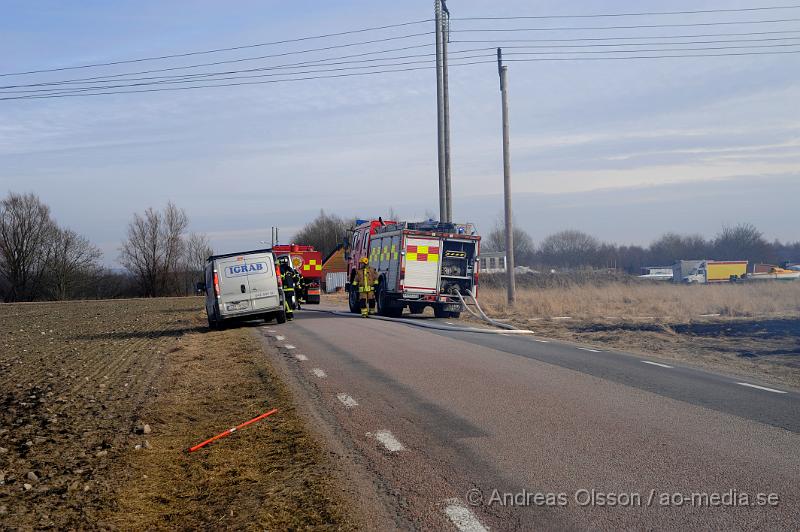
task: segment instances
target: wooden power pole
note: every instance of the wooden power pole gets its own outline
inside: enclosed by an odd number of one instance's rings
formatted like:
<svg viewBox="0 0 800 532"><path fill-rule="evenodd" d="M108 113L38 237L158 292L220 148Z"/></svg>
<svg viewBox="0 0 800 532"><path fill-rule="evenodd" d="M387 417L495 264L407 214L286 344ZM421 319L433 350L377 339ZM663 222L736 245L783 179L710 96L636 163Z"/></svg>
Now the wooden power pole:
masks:
<svg viewBox="0 0 800 532"><path fill-rule="evenodd" d="M509 124L507 78L507 66L502 65L502 50L498 47L497 52L498 69L500 80L502 107L503 164L504 170L504 205L505 227L507 284L507 300L510 307L514 305L516 294L514 265L513 218L512 214L511 191Z"/></svg>
<svg viewBox="0 0 800 532"><path fill-rule="evenodd" d="M448 49L450 16L445 0L442 0L442 9L443 13L441 29L442 33L442 76L444 125L444 153L445 175L446 215L444 221L448 222L452 222L452 198L451 175L450 119L449 89Z"/></svg>
<svg viewBox="0 0 800 532"><path fill-rule="evenodd" d="M437 125L438 147L438 167L439 189L439 211L440 221L446 221L448 201L447 192L445 155L445 122L444 99L443 76L442 63L443 65L443 40L442 21L443 17L442 6L442 0L435 0L435 14L436 66L437 88Z"/></svg>

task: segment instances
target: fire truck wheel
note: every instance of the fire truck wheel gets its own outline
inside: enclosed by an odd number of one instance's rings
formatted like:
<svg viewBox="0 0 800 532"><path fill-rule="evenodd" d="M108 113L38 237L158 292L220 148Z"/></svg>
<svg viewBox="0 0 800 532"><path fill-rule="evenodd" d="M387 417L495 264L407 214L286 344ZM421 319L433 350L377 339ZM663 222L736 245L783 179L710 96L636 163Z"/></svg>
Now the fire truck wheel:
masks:
<svg viewBox="0 0 800 532"><path fill-rule="evenodd" d="M426 305L420 304L411 304L410 303L409 308L411 314L420 314L424 312Z"/></svg>
<svg viewBox="0 0 800 532"><path fill-rule="evenodd" d="M350 312L356 314L360 313L359 299L359 295L356 289L351 288L350 292L348 294L348 300L349 308Z"/></svg>
<svg viewBox="0 0 800 532"><path fill-rule="evenodd" d="M445 311L443 305L434 305L434 316L437 318L449 318L451 313L449 311Z"/></svg>
<svg viewBox="0 0 800 532"><path fill-rule="evenodd" d="M386 293L385 283L382 278L378 286L376 297L377 311L379 315L396 318L401 316L402 314L403 307L392 307Z"/></svg>
<svg viewBox="0 0 800 532"><path fill-rule="evenodd" d="M461 312L450 312L450 316L449 317L453 319L458 319L460 318Z"/></svg>

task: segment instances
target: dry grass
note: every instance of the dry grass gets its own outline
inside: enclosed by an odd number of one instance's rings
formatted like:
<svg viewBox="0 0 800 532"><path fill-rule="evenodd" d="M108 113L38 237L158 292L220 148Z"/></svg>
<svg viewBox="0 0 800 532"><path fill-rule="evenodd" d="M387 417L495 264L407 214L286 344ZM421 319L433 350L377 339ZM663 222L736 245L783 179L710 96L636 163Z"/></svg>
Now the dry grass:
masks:
<svg viewBox="0 0 800 532"><path fill-rule="evenodd" d="M699 286L623 283L569 285L561 288L523 288L518 290L516 307L512 310L507 307L505 288L483 288L479 293L479 300L487 314L525 328L532 328L538 335L679 361L724 372L756 377L775 384L800 387L800 282L765 282L761 284L730 284Z"/></svg>
<svg viewBox="0 0 800 532"><path fill-rule="evenodd" d="M516 315L524 314L526 318L543 318L563 316L586 319L614 317L653 317L677 320L687 320L701 315L716 314L727 317L794 316L800 314L800 282L764 282L760 284L730 284L695 286L667 284L628 284L616 283L599 286L586 285L538 289L525 288L518 290ZM504 288L482 288L479 293L479 300L486 311L494 316L511 317L506 304L506 293Z"/></svg>

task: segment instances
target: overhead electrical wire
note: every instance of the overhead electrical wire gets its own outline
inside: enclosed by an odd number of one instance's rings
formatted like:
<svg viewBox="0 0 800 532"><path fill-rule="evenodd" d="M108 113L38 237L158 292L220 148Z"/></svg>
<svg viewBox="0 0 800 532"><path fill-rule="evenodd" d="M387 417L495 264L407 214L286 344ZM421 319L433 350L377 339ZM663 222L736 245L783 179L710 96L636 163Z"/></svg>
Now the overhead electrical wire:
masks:
<svg viewBox="0 0 800 532"><path fill-rule="evenodd" d="M786 30L782 31L730 33L620 37L593 37L558 39L531 39L453 40L450 44L470 44L489 43L506 47L513 47L504 43L524 43L533 42L540 43L589 42L598 41L603 42L621 40L638 40L675 39L711 37L727 37L790 34L800 34L800 30ZM266 56L250 57L231 60L133 72L33 83L0 86L0 90L30 87L42 87L66 84L81 83L105 82L130 76L195 68L270 58L281 57L288 54L271 54ZM330 61L383 54L432 46L432 42L416 45L384 49L292 63L225 72L243 72L311 65L316 64L334 64ZM665 46L669 45L775 41L782 40L793 40L799 37L772 37L763 39L719 40L657 43L653 42L577 45L541 45L547 48L608 47L629 46ZM206 77L209 73L195 73L172 76L152 76L152 79L166 79L184 77ZM294 51L287 55L319 51L320 49ZM381 59L365 59L365 61L376 61ZM362 43L350 43L346 46ZM134 78L130 80L138 80L144 78ZM365 43L372 43L375 41L365 41ZM323 49L329 50L330 46Z"/></svg>
<svg viewBox="0 0 800 532"><path fill-rule="evenodd" d="M646 39L666 39L689 38L719 37L740 36L752 36L786 34L789 33L795 34L800 33L800 30L774 30L772 31L750 32L734 32L702 34L676 35L640 36L589 37L553 38L517 39L502 39L502 42L569 42L592 41L623 40ZM473 40L451 40L450 43L483 43L498 42L498 39L486 40Z"/></svg>
<svg viewBox="0 0 800 532"><path fill-rule="evenodd" d="M550 19L583 18L622 17L645 16L682 15L707 14L734 13L778 10L795 9L799 9L800 5L785 5L781 6L774 6L743 8L729 8L698 10L668 11L656 12L605 13L601 14L563 15L543 15L521 16L502 16L480 17L456 17L450 19L452 20L511 20L534 19Z"/></svg>
<svg viewBox="0 0 800 532"><path fill-rule="evenodd" d="M413 54L409 55L353 61L328 62L323 64L266 67L254 69L213 72L183 76L172 76L118 80L105 80L101 83L120 83L115 85L92 85L76 87L60 85L56 87L19 90L3 90L0 94L14 94L61 93L111 89L164 84L174 84L268 77L289 76L295 75L399 66L429 62L430 59L394 63L390 62L408 59L430 58L433 54ZM609 54L713 51L726 50L751 50L800 46L800 42L776 44L692 47L688 48L638 48L614 50L551 50L531 52L517 51L515 50L550 48L546 46L516 46L506 47L516 51L509 52L505 55L542 55ZM457 55L454 59L473 59L487 56L460 56L460 54L488 51L495 48L474 48L454 51ZM250 74L254 72L272 71L286 69L293 71L237 76L237 74ZM578 45L566 46L560 45L561 48L572 48L590 45ZM380 61L381 64L366 65L362 63ZM668 43L672 46L692 43ZM621 45L607 45L603 46L634 46L633 44ZM340 66L356 63L356 66ZM201 75L206 79L197 79Z"/></svg>
<svg viewBox="0 0 800 532"><path fill-rule="evenodd" d="M783 23L800 21L800 17L790 19L761 20L755 21L721 21L689 23L659 24L646 25L646 24L622 26L593 26L571 27L547 27L525 28L482 28L450 29L450 33L501 32L546 31L613 30L628 29L645 29L664 28L687 27L719 26L724 25L761 24Z"/></svg>
<svg viewBox="0 0 800 532"><path fill-rule="evenodd" d="M400 23L332 33L266 42L221 48L164 55L132 59L54 68L7 73L0 73L0 77L32 74L101 67L177 58L240 50L321 39L402 27L431 22L432 19L420 20Z"/></svg>
<svg viewBox="0 0 800 532"><path fill-rule="evenodd" d="M389 73L415 71L436 68L431 65L396 69L386 69L367 72L354 72L317 76L308 76L270 80L252 81L218 84L207 84L173 87L163 87L128 90L93 92L78 92L72 91L54 94L0 97L0 101L13 100L44 99L75 97L157 92L209 88L269 84L313 80L365 76ZM768 55L800 53L800 50L783 50L781 51L751 52L738 52L707 54L673 54L630 56L585 57L564 57L506 58L506 62L543 62L627 60L676 58L690 58ZM483 61L471 61L462 63L454 62L449 65L455 67L496 63L495 59ZM485 57L493 57L491 54Z"/></svg>

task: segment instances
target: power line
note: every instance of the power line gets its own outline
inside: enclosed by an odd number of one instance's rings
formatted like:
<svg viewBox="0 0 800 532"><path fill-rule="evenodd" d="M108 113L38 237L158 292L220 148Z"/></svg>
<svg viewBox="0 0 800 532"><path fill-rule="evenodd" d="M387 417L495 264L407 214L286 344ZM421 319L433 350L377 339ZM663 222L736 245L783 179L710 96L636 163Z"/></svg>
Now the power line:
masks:
<svg viewBox="0 0 800 532"><path fill-rule="evenodd" d="M532 31L560 31L583 30L607 30L630 29L645 29L662 28L685 27L713 26L730 25L755 24L765 24L795 22L800 21L797 17L790 19L759 20L755 21L721 21L697 23L667 24L636 25L620 26L595 26L573 27L547 27L525 28L488 28L466 29L451 29L450 31L455 33L480 32L509 32Z"/></svg>
<svg viewBox="0 0 800 532"><path fill-rule="evenodd" d="M780 41L795 40L800 40L800 36L796 37L767 38L755 39L739 39L717 40L683 41L685 42L645 42L605 43L607 42L588 44L566 44L544 45L510 45L502 44L502 49L511 48L553 48L557 49L566 48L583 48L606 47L637 46L665 46L682 45L705 44L730 43L750 43ZM510 41L488 41L451 41L451 44L478 42L483 43L493 43L498 44Z"/></svg>
<svg viewBox="0 0 800 532"><path fill-rule="evenodd" d="M489 40L451 40L451 43L481 43L514 42L568 42L591 41L625 40L640 39L666 39L689 38L719 37L773 35L791 33L793 34L800 33L800 30L776 30L774 31L750 32L716 33L706 34L648 36L632 36L610 37L590 37L551 39L503 39L499 42L497 39Z"/></svg>
<svg viewBox="0 0 800 532"><path fill-rule="evenodd" d="M76 97L158 92L253 85L273 84L277 83L376 75L388 73L405 72L431 69L434 66L419 66L398 69L378 70L370 72L364 72L337 74L318 76L309 76L271 80L249 81L211 85L207 84L175 87L162 87L143 89L97 92L85 92L77 93L73 92L54 94L0 97L0 101ZM628 56L591 57L544 57L517 59L508 59L509 62L544 62L630 60L675 58L694 58L744 56L777 55L800 53L800 50L784 50L782 51L750 52L743 52L712 54L683 54ZM485 64L495 64L495 59L481 61L473 61L462 63L453 63L449 66L465 66Z"/></svg>
<svg viewBox="0 0 800 532"><path fill-rule="evenodd" d="M612 13L598 14L570 15L549 15L527 16L504 16L482 17L462 17L454 18L451 20L512 20L535 19L550 19L583 18L620 17L643 16L682 15L745 12L750 12L776 10L796 9L800 8L800 5L790 5L786 6L776 6L744 8L718 9L653 12Z"/></svg>
<svg viewBox="0 0 800 532"><path fill-rule="evenodd" d="M0 77L72 70L100 67L176 58L255 48L313 40L342 36L414 25L430 22L431 19L421 20L401 23L346 31L326 34L274 41L207 50L157 56L82 65L8 73L0 73Z"/></svg>
<svg viewBox="0 0 800 532"><path fill-rule="evenodd" d="M244 72L252 72L265 70L289 68L319 64L342 64L347 62L337 63L333 61L429 47L431 43L384 49L340 56L248 69L208 73L199 73L170 76L154 76L146 78L124 78L136 75L234 63L283 56L287 54L275 54L224 61L150 70L36 83L0 86L0 91L14 88L43 87L79 83L105 83L117 79L121 81L137 81L149 79L175 79ZM594 37L555 39L513 39L465 40L451 41L451 44L506 43L526 43L530 42L547 43L610 41L698 38L703 37L727 37L793 34L799 34L800 30L779 31L677 35L610 37ZM558 48L599 47L701 44L793 40L799 37L771 37L773 38L719 40L654 43L655 42L576 45L543 45L542 48ZM321 50L319 48L292 52L298 54ZM361 43L350 43L342 46L348 46L366 43L370 44L376 41L365 41ZM376 58L363 61L378 61L388 58ZM466 51L454 51L451 53L462 53ZM512 44L503 47L514 48ZM322 50L330 50L329 46Z"/></svg>
<svg viewBox="0 0 800 532"><path fill-rule="evenodd" d="M196 76L177 76L166 79L152 79L148 78L120 80L118 85L98 85L79 87L63 87L4 91L0 94L34 94L39 93L62 94L96 90L103 90L147 86L244 79L285 76L295 76L301 74L310 74L402 66L427 63L433 54L418 54L377 59L372 60L385 62L381 64L365 65L361 63L371 60L347 61L302 67L291 67L295 71L240 76L236 74L248 74L255 71L271 70L275 68L254 69L211 73L205 73L206 79L199 80ZM574 51L552 50L532 52L508 52L510 56L541 55L611 54L682 52L729 50L751 50L800 46L800 43L784 43L780 44L696 47L686 48L637 48L617 50L588 50ZM454 52L460 54L489 51L494 48L476 48ZM513 46L511 49L551 48L546 46ZM474 55L455 58L462 60L489 57L485 55ZM395 60L427 58L427 59L390 63ZM351 66L332 68L321 68L356 63L356 66ZM581 45L565 46L561 48L571 48L596 45ZM620 45L607 45L603 46L633 46L632 44ZM668 43L672 45L689 43ZM302 68L313 68L310 70L302 70ZM127 82L141 81L135 84Z"/></svg>
<svg viewBox="0 0 800 532"><path fill-rule="evenodd" d="M434 34L432 32L419 33L365 41L315 48L251 57L226 60L204 63L147 70L130 73L110 74L88 78L83 78L83 80L112 78L125 76L164 72L220 65L275 58L331 50L378 43L424 36Z"/></svg>
<svg viewBox="0 0 800 532"><path fill-rule="evenodd" d="M373 68L378 68L428 63L432 61L430 57L435 54L424 54L405 57L410 58L425 57L429 59L374 65L368 65L297 71L293 72L283 72L252 75L223 77L229 74L236 74L241 72L233 71L229 73L222 73L222 77L217 77L210 79L198 80L194 78L190 79L175 79L152 81L147 81L140 83L136 83L100 86L39 89L33 89L18 91L10 91L0 92L0 94L7 94L52 92L63 93L120 88L140 86L189 83L200 81L214 81L240 79L247 79L268 77L287 76L316 73L344 71ZM482 55L464 56L456 59L470 59L488 57L493 55ZM462 52L472 52L493 50L493 48L482 48ZM220 74L208 74L217 76Z"/></svg>

